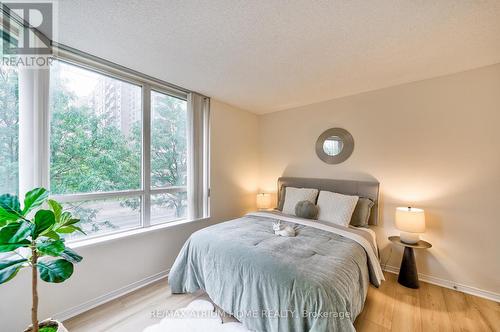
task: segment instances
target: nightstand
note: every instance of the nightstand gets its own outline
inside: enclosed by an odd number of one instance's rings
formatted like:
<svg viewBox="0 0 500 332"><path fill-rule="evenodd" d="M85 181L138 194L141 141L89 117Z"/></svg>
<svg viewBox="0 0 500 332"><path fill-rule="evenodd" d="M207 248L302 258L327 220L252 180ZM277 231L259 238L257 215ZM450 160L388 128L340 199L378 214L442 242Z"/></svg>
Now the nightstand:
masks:
<svg viewBox="0 0 500 332"><path fill-rule="evenodd" d="M388 239L392 242L398 245L405 247L398 278L398 282L402 285L406 287L415 289L419 288L419 284L417 268L415 262L414 249L427 249L433 246L428 242L421 240L414 244L408 244L401 241L399 236L390 236Z"/></svg>

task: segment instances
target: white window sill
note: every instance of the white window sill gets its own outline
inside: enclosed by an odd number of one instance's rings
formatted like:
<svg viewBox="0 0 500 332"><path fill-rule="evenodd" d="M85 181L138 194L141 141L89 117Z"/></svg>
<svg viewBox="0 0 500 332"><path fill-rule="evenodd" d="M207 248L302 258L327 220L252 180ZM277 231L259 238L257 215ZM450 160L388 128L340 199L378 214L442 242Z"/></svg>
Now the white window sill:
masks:
<svg viewBox="0 0 500 332"><path fill-rule="evenodd" d="M191 223L196 222L201 222L209 220L209 217L204 218L191 220L180 220L169 222L164 223L144 228L138 228L101 236L88 239L84 239L72 241L67 243L67 246L74 249L79 248L86 247L109 242L129 237L160 230L168 228Z"/></svg>

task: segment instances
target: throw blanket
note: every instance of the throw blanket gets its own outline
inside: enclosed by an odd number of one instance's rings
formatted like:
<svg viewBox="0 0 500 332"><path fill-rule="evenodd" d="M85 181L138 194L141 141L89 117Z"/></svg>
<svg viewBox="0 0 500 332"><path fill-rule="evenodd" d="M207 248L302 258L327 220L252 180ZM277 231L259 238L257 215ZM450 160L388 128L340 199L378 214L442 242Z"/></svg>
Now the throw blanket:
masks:
<svg viewBox="0 0 500 332"><path fill-rule="evenodd" d="M270 213L257 213L202 229L192 234L183 247L169 274L169 282L173 293L194 292L202 288L220 308L240 320L248 329L258 331L355 331L353 322L362 309L366 297L370 276L373 283L378 286L383 277L376 255L367 239L348 228L327 226L321 223ZM288 238L275 235L272 229L272 222L278 219L284 224L294 227L297 236Z"/></svg>

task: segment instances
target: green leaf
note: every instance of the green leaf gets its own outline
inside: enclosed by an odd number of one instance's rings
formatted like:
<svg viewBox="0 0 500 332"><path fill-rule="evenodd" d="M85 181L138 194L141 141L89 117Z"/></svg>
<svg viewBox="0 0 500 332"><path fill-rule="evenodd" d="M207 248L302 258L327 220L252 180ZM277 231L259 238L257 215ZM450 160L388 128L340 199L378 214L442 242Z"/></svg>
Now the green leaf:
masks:
<svg viewBox="0 0 500 332"><path fill-rule="evenodd" d="M18 220L21 216L20 205L19 201L17 197L9 194L5 194L0 196L0 226L5 224L10 221L14 221Z"/></svg>
<svg viewBox="0 0 500 332"><path fill-rule="evenodd" d="M21 212L20 207L20 203L18 197L13 195L7 194L5 194L0 196L0 207L4 209L5 211L19 215Z"/></svg>
<svg viewBox="0 0 500 332"><path fill-rule="evenodd" d="M74 233L72 232L78 231L85 235L87 234L79 227L72 225L68 226L63 226L56 229L56 232L64 234Z"/></svg>
<svg viewBox="0 0 500 332"><path fill-rule="evenodd" d="M73 218L69 220L64 224L64 226L68 226L73 225L81 221L79 220L81 219L77 219Z"/></svg>
<svg viewBox="0 0 500 332"><path fill-rule="evenodd" d="M51 230L49 231L44 233L43 236L48 237L46 238L50 238L54 240L59 240L60 238L60 237L55 231Z"/></svg>
<svg viewBox="0 0 500 332"><path fill-rule="evenodd" d="M28 246L32 243L31 242L27 240L23 240L23 241L16 243L0 244L0 252L10 252L16 249L23 247L30 247Z"/></svg>
<svg viewBox="0 0 500 332"><path fill-rule="evenodd" d="M60 330L57 326L43 326L45 327L40 327L39 332L56 332Z"/></svg>
<svg viewBox="0 0 500 332"><path fill-rule="evenodd" d="M38 251L39 251L44 254L52 256L57 257L64 251L65 247L64 242L61 240L46 240L39 242L36 246Z"/></svg>
<svg viewBox="0 0 500 332"><path fill-rule="evenodd" d="M37 264L41 279L47 282L54 283L60 283L70 278L73 272L74 268L72 263L64 259L60 259L46 262L41 261L37 263Z"/></svg>
<svg viewBox="0 0 500 332"><path fill-rule="evenodd" d="M72 227L77 231L83 234L83 235L87 235L81 228L73 225L69 227Z"/></svg>
<svg viewBox="0 0 500 332"><path fill-rule="evenodd" d="M56 229L56 231L57 233L66 234L72 233L76 230L72 227L60 227Z"/></svg>
<svg viewBox="0 0 500 332"><path fill-rule="evenodd" d="M56 223L59 223L61 219L62 209L62 207L57 201L49 199L48 202L48 204L51 208L54 213Z"/></svg>
<svg viewBox="0 0 500 332"><path fill-rule="evenodd" d="M2 284L7 282L13 278L14 278L17 273L23 265L25 263L29 260L26 259L19 259L15 260L0 260L0 284Z"/></svg>
<svg viewBox="0 0 500 332"><path fill-rule="evenodd" d="M73 263L77 263L82 261L83 258L70 248L66 247L64 251L59 256Z"/></svg>
<svg viewBox="0 0 500 332"><path fill-rule="evenodd" d="M33 239L37 239L39 235L48 230L55 224L55 217L53 212L49 210L39 210L35 215L34 221L35 225L35 227L33 233Z"/></svg>
<svg viewBox="0 0 500 332"><path fill-rule="evenodd" d="M32 231L32 226L33 226L30 222L22 221L20 222L14 222L9 224L5 226L0 229L0 244L16 243L26 239L30 235Z"/></svg>
<svg viewBox="0 0 500 332"><path fill-rule="evenodd" d="M46 189L44 188L36 188L26 193L24 203L24 208L22 212L23 216L24 216L28 213L33 209L43 204L47 198L48 197L48 193Z"/></svg>
<svg viewBox="0 0 500 332"><path fill-rule="evenodd" d="M50 326L43 326L45 327L40 327L39 332L56 332L58 331L58 327Z"/></svg>
<svg viewBox="0 0 500 332"><path fill-rule="evenodd" d="M71 219L72 218L71 213L70 213L66 211L61 214L60 221L59 223L62 225L66 225Z"/></svg>

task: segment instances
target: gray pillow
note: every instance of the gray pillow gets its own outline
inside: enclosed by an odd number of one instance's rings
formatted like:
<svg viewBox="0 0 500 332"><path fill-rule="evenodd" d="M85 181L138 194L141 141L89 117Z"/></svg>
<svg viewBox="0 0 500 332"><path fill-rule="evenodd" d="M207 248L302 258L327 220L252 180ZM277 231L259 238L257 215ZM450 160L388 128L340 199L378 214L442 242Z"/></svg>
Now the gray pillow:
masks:
<svg viewBox="0 0 500 332"><path fill-rule="evenodd" d="M316 219L318 212L318 207L313 203L307 200L305 200L297 203L295 207L295 215L302 218L311 219Z"/></svg>
<svg viewBox="0 0 500 332"><path fill-rule="evenodd" d="M280 189L279 196L279 200L277 209L281 211L283 211L284 202L285 198L286 188L287 187L283 186Z"/></svg>
<svg viewBox="0 0 500 332"><path fill-rule="evenodd" d="M357 204L351 218L350 225L357 227L367 227L369 223L370 213L371 215L371 209L374 205L374 203L371 199L360 197L358 200Z"/></svg>

